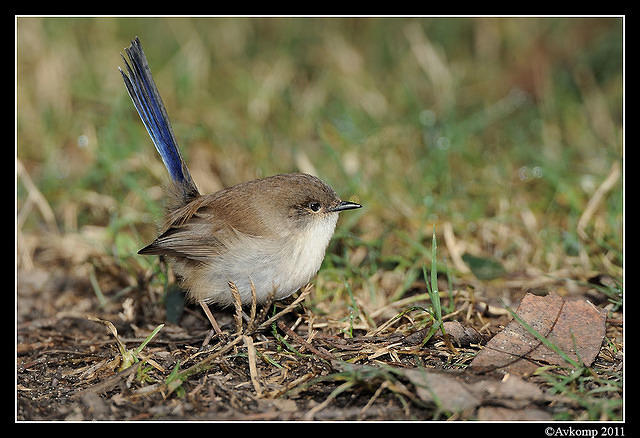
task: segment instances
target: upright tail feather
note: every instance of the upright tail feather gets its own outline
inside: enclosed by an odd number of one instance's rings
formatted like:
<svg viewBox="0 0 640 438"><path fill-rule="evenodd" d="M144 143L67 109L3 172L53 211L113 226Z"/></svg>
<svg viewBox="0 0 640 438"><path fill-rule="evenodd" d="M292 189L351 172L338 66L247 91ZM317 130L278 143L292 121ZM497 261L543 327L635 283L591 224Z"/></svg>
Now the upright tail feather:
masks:
<svg viewBox="0 0 640 438"><path fill-rule="evenodd" d="M125 49L131 64L122 56L126 66L127 73L120 69L128 93L171 177L180 190L181 201L185 203L200 195L193 181L179 150L165 107L153 78L144 52L137 36L129 48Z"/></svg>

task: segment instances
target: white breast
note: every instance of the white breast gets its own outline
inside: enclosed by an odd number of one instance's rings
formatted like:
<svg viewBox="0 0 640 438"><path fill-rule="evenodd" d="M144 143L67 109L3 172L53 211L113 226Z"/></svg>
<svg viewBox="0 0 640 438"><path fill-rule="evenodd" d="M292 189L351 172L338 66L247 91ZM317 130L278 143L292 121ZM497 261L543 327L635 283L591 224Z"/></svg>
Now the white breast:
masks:
<svg viewBox="0 0 640 438"><path fill-rule="evenodd" d="M226 253L221 264L221 258L213 257L205 262L205 269L198 269L199 275L193 276L193 270L189 271L190 277L184 279L184 285L191 299L224 305L231 305L234 301L227 282L233 281L240 293L242 302L246 304L251 302L251 283L254 285L258 303L264 303L275 289L275 299L283 299L295 292L307 283L318 271L322 263L327 247L336 227L338 212L321 215L306 227L288 235L281 234L274 238L240 236L232 251ZM173 266L179 276L186 262L177 259Z"/></svg>

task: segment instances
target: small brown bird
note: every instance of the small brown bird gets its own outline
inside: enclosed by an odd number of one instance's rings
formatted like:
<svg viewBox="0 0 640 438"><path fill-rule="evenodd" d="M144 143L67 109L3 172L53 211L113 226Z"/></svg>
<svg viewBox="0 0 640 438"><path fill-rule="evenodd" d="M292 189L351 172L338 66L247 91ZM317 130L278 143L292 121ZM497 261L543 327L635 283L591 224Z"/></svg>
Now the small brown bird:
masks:
<svg viewBox="0 0 640 438"><path fill-rule="evenodd" d="M207 304L229 305L234 302L229 283L233 283L239 291L242 303L251 303L253 287L258 303L264 303L271 294L277 299L286 298L303 286L317 273L324 258L326 249L334 232L340 211L361 208L360 204L341 200L333 189L315 176L299 173L281 174L242 183L206 196L200 194L179 151L167 113L154 81L140 42L137 37L126 51L131 64L123 57L127 72L121 71L127 90L172 179L168 192L168 204L164 222L159 236L152 243L140 250L138 254L166 256L172 262L174 271L181 280L189 298L201 305L217 333L222 333Z"/></svg>

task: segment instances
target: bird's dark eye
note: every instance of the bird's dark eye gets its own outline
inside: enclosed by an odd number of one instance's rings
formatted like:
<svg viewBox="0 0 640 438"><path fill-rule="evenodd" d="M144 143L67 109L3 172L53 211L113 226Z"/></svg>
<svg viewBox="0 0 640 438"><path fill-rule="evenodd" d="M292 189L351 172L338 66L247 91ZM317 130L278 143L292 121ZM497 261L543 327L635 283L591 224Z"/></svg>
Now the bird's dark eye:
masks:
<svg viewBox="0 0 640 438"><path fill-rule="evenodd" d="M318 212L321 208L321 204L319 202L313 201L308 204L308 208L314 212Z"/></svg>

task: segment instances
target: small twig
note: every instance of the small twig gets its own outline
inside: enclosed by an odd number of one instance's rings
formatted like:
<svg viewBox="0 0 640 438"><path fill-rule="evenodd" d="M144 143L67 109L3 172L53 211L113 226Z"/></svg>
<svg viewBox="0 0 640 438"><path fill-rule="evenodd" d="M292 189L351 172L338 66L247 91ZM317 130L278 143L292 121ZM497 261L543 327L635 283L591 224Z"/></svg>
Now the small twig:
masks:
<svg viewBox="0 0 640 438"><path fill-rule="evenodd" d="M470 273L470 268L462 261L462 256L465 248L463 243L459 243L456 239L453 227L450 221L445 221L443 225L443 234L446 246L452 261L457 271L461 273Z"/></svg>
<svg viewBox="0 0 640 438"><path fill-rule="evenodd" d="M619 161L615 161L612 166L609 174L605 180L601 184L589 200L586 207L578 221L577 230L579 236L584 239L588 239L587 233L585 231L586 224L588 223L605 196L614 186L618 180L621 173Z"/></svg>
<svg viewBox="0 0 640 438"><path fill-rule="evenodd" d="M263 330L269 327L271 324L282 316L288 313L307 297L311 292L311 286L307 285L302 291L299 296L299 297L275 315L268 319L258 326L257 331Z"/></svg>
<svg viewBox="0 0 640 438"><path fill-rule="evenodd" d="M341 393L345 391L354 386L355 382L353 381L347 381L341 385L331 392L327 398L321 403L317 405L310 410L305 414L304 418L308 420L312 420L318 412L326 407Z"/></svg>
<svg viewBox="0 0 640 438"><path fill-rule="evenodd" d="M246 333L254 333L259 320L258 316L257 307L257 295L254 283L250 279L251 300L250 313L248 317L245 315L247 322ZM270 301L272 294L267 299L268 303L264 306L267 308L270 307L272 302ZM260 317L264 317L264 313L261 313Z"/></svg>
<svg viewBox="0 0 640 438"><path fill-rule="evenodd" d="M94 392L98 394L106 392L110 390L121 383L126 381L129 376L137 372L138 368L144 362L137 362L137 363L122 371L88 388L79 391L73 394L72 397L77 397L88 392Z"/></svg>
<svg viewBox="0 0 640 438"><path fill-rule="evenodd" d="M256 393L256 396L261 397L262 395L262 390L259 382L259 378L256 360L256 351L251 336L243 335L243 339L247 349L248 358L250 375L252 384Z"/></svg>
<svg viewBox="0 0 640 438"><path fill-rule="evenodd" d="M378 398L381 394L383 390L384 390L388 387L390 382L386 380L382 382L382 383L377 389L374 394L367 403L360 411L358 415L358 419L363 419L366 412L373 404Z"/></svg>
<svg viewBox="0 0 640 438"><path fill-rule="evenodd" d="M20 230L31 210L33 205L37 206L49 231L58 235L60 234L55 218L55 215L45 196L41 192L33 181L20 160L16 158L16 170L18 179L22 182L28 193L27 201L23 205L17 216L17 229Z"/></svg>
<svg viewBox="0 0 640 438"><path fill-rule="evenodd" d="M223 347L219 350L213 353L202 361L179 373L179 377L183 382L189 377L200 372L207 370L211 363L215 360L220 356L226 353L230 350L244 338L241 336L239 336L229 342Z"/></svg>
<svg viewBox="0 0 640 438"><path fill-rule="evenodd" d="M250 318L248 325L248 326L252 326L255 325L255 320L257 312L257 294L256 289L254 283L250 280L251 299L250 316L249 314Z"/></svg>
<svg viewBox="0 0 640 438"><path fill-rule="evenodd" d="M92 264L89 273L89 277L90 283L95 294L98 300L100 310L103 309L108 303L98 283L95 273L95 268Z"/></svg>
<svg viewBox="0 0 640 438"><path fill-rule="evenodd" d="M274 399L278 398L287 393L292 394L296 394L304 389L304 385L301 385L317 377L317 372L309 372L297 378L282 388L271 392L268 396L268 398Z"/></svg>
<svg viewBox="0 0 640 438"><path fill-rule="evenodd" d="M316 348L299 335L290 329L282 321L278 321L277 324L280 329L297 342L301 344L311 352L316 355L323 359L330 360L336 359L337 358L330 353L321 351Z"/></svg>
<svg viewBox="0 0 640 438"><path fill-rule="evenodd" d="M237 287L233 281L228 281L228 285L230 289L234 299L234 303L235 309L234 317L236 329L236 334L241 335L243 330L242 313L243 313L240 293Z"/></svg>

